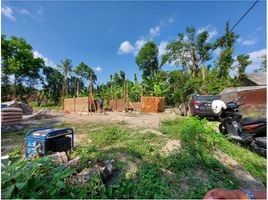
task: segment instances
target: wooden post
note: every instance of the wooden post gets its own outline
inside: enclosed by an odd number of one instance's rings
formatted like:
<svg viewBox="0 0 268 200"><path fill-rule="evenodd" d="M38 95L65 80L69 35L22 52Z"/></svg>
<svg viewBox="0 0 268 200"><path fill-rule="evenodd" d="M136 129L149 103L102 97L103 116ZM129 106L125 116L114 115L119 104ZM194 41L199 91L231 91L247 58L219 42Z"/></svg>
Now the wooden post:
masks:
<svg viewBox="0 0 268 200"><path fill-rule="evenodd" d="M74 90L74 113L76 111L75 107L76 93L76 87L77 81L75 77Z"/></svg>
<svg viewBox="0 0 268 200"><path fill-rule="evenodd" d="M61 100L62 110L64 110L64 98L65 94L64 96L65 90L64 84L63 83L62 91L62 95Z"/></svg>
<svg viewBox="0 0 268 200"><path fill-rule="evenodd" d="M91 105L92 101L91 103L92 97L91 99L92 95L92 75L90 75L90 84L89 89L88 104L88 115L90 110L90 114L92 112Z"/></svg>
<svg viewBox="0 0 268 200"><path fill-rule="evenodd" d="M93 96L93 86L92 75L90 75L90 86L89 90L91 91L89 91L88 102L91 115L92 113L92 104L93 104L95 112L96 112L96 108Z"/></svg>

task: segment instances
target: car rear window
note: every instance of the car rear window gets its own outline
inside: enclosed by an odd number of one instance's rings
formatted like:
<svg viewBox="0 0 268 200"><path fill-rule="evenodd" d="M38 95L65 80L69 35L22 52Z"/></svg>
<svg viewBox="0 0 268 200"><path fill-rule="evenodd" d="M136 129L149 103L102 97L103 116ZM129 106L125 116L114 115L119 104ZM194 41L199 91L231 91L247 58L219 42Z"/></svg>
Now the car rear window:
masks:
<svg viewBox="0 0 268 200"><path fill-rule="evenodd" d="M219 96L215 95L211 96L197 96L197 101L210 101L219 99Z"/></svg>

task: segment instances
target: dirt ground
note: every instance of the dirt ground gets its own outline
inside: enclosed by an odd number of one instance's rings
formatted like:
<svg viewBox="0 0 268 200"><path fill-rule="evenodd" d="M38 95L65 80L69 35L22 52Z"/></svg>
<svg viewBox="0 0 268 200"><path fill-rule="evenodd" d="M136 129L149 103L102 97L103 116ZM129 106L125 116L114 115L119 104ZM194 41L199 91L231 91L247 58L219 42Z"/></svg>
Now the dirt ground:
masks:
<svg viewBox="0 0 268 200"><path fill-rule="evenodd" d="M22 122L22 126L23 126L29 129L32 129L44 127L54 127L55 125L59 125L63 123L74 124L82 124L86 123L97 124L108 124L119 123L131 128L137 129L148 130L154 130L158 129L162 120L169 119L174 119L178 116L175 109L168 109L162 113L148 113L134 112L130 113L120 112L92 113L94 114L82 113L69 113L61 114L58 112L53 112L52 117L45 119L32 120L27 120ZM16 145L23 145L26 132L23 130L19 130L15 133L11 135L3 133L1 139L1 154L5 155ZM75 143L81 143L85 138L83 134L75 134Z"/></svg>
<svg viewBox="0 0 268 200"><path fill-rule="evenodd" d="M72 124L73 123L107 123L121 123L131 128L144 129L158 129L161 121L165 120L166 119L174 119L179 116L172 110L168 110L168 111L161 113L147 113L135 112L129 113L119 112L115 112L97 113L91 114L83 113L81 116L81 113L76 113L66 114L62 117L62 121L65 121Z"/></svg>

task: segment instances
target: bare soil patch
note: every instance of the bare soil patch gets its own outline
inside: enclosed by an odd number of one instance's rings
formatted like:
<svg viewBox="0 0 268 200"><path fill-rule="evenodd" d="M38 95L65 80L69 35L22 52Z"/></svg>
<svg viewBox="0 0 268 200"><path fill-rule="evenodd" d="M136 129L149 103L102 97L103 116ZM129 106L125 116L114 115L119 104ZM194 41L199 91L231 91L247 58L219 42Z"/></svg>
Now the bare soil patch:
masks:
<svg viewBox="0 0 268 200"><path fill-rule="evenodd" d="M167 155L177 152L179 152L181 148L181 141L179 140L167 140L166 144L165 145L161 151L160 152L161 155Z"/></svg>
<svg viewBox="0 0 268 200"><path fill-rule="evenodd" d="M117 112L106 112L105 114L103 113L95 113L91 114L83 113L81 116L81 113L73 113L65 115L62 117L62 121L65 121L69 123L85 123L89 122L94 123L121 123L126 125L131 128L136 128L140 129L145 128L154 129L158 129L162 120L169 119L174 119L178 117L174 112L152 113L145 113L135 112L131 113Z"/></svg>
<svg viewBox="0 0 268 200"><path fill-rule="evenodd" d="M233 174L237 179L239 181L241 189L242 188L247 188L253 190L265 190L265 186L259 180L254 177L241 166L239 165L237 161L236 161L232 158L223 152L219 150L218 150L214 152L214 157L222 163L231 170Z"/></svg>

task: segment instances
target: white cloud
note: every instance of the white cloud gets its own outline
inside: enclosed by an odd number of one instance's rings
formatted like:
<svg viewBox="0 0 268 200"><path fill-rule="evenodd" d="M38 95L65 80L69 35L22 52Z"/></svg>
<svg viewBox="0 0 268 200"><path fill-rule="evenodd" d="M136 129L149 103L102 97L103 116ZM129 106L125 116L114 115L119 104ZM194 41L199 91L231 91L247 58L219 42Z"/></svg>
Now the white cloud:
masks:
<svg viewBox="0 0 268 200"><path fill-rule="evenodd" d="M15 21L15 17L13 15L13 11L10 7L6 6L5 6L1 8L1 13L6 17L12 20L13 21Z"/></svg>
<svg viewBox="0 0 268 200"><path fill-rule="evenodd" d="M133 53L134 53L134 56L136 56L141 48L145 45L143 44L146 44L147 40L145 38L142 38L138 39L135 43L134 49L135 47L135 49Z"/></svg>
<svg viewBox="0 0 268 200"><path fill-rule="evenodd" d="M266 54L266 49L260 49L262 50L255 51L248 54L250 57L251 62L252 60L252 64L248 66L246 71L248 72L252 72L256 69L259 69L261 65L263 60L262 56Z"/></svg>
<svg viewBox="0 0 268 200"><path fill-rule="evenodd" d="M130 43L129 41L125 41L121 43L120 46L118 50L118 54L123 55L121 54L126 54L134 52L135 49L134 48Z"/></svg>
<svg viewBox="0 0 268 200"><path fill-rule="evenodd" d="M135 48L136 50L140 50L147 41L145 40L147 39L140 39L136 41L135 44Z"/></svg>
<svg viewBox="0 0 268 200"><path fill-rule="evenodd" d="M136 41L134 45L133 45L128 41L127 40L121 43L117 53L121 55L124 54L133 53L135 57L137 55L139 51L147 41L152 40L156 37L160 35L160 31L162 26L166 25L173 22L174 20L174 19L171 15L169 18L164 20L160 20L158 24L156 26L149 29L149 32L147 36L142 36L137 40ZM161 41L159 47L163 49L160 50L160 53L163 53L164 50L163 45L166 43L162 43L165 41Z"/></svg>
<svg viewBox="0 0 268 200"><path fill-rule="evenodd" d="M203 27L197 30L197 34L201 33L202 32L207 31L209 35L208 37L208 41L209 41L218 34L218 32L215 27L211 26L213 25L209 25L205 27Z"/></svg>
<svg viewBox="0 0 268 200"><path fill-rule="evenodd" d="M167 41L160 41L160 43L158 47L159 53L160 58L162 55L166 53L166 47L168 43Z"/></svg>
<svg viewBox="0 0 268 200"><path fill-rule="evenodd" d="M152 38L160 35L160 26L159 25L153 28L150 28L149 33L150 33L150 37L152 37Z"/></svg>
<svg viewBox="0 0 268 200"><path fill-rule="evenodd" d="M33 54L35 58L42 58L44 61L46 66L55 67L56 67L56 66L53 61L49 60L48 58L44 56L40 53L37 51L33 51Z"/></svg>
<svg viewBox="0 0 268 200"><path fill-rule="evenodd" d="M257 39L256 38L250 39L244 39L241 37L237 39L237 42L244 46L249 46L253 45L257 43Z"/></svg>
<svg viewBox="0 0 268 200"><path fill-rule="evenodd" d="M168 23L172 23L174 20L174 18L170 17L168 21Z"/></svg>
<svg viewBox="0 0 268 200"><path fill-rule="evenodd" d="M241 44L245 46L250 46L256 44L257 40L255 39L249 39L247 40L243 40L242 39Z"/></svg>
<svg viewBox="0 0 268 200"><path fill-rule="evenodd" d="M22 15L26 15L30 16L30 12L26 9L22 8L24 9L17 9L17 12Z"/></svg>
<svg viewBox="0 0 268 200"><path fill-rule="evenodd" d="M103 69L99 66L93 69L97 72L101 72Z"/></svg>

